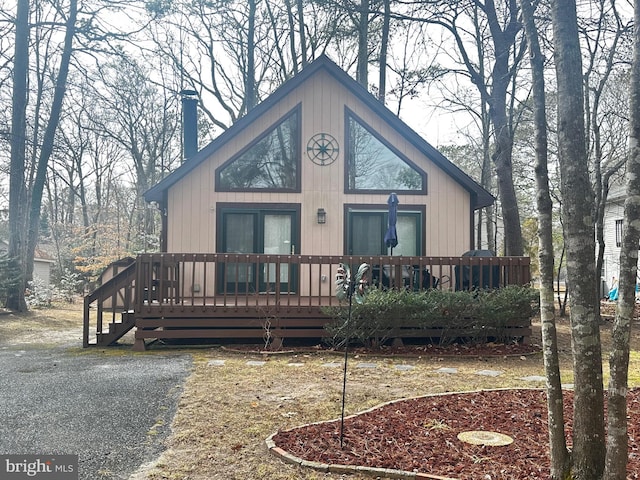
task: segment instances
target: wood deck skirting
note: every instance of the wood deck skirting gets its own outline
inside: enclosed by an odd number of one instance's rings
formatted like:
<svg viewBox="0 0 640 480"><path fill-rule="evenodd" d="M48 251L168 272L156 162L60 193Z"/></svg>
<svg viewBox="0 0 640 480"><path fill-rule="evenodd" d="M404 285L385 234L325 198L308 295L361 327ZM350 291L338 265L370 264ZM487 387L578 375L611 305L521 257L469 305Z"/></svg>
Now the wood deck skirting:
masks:
<svg viewBox="0 0 640 480"><path fill-rule="evenodd" d="M321 312L323 307L341 305L335 295L335 277L340 263L356 267L365 262L372 266L368 281L382 288L402 288L416 291L432 288L447 290L467 290L475 288L497 288L509 285L528 285L530 281L530 259L526 257L394 257L275 255L253 254L141 254L130 264L85 298L83 346L111 344L132 328L136 328L136 339L155 338L194 338L201 337L226 338L263 338L266 325L281 337L297 337L322 336L322 327L330 319Z"/></svg>

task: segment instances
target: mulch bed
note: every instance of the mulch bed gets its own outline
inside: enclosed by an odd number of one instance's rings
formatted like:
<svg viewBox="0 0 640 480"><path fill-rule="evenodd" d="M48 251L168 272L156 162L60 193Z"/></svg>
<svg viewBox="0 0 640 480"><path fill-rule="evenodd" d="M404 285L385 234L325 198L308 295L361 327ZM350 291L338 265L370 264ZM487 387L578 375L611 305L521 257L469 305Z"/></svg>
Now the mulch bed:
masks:
<svg viewBox="0 0 640 480"><path fill-rule="evenodd" d="M605 301L600 301L600 312L603 320L608 321L613 321L617 305L617 302ZM634 311L634 320L637 322L640 318L640 303L636 302L636 305Z"/></svg>
<svg viewBox="0 0 640 480"><path fill-rule="evenodd" d="M438 475L464 480L490 480L503 479L516 480L549 478L548 439L546 396L544 390L516 389L438 395L394 402L346 419L343 434L343 448L340 447L340 420L300 427L274 435L273 440L278 447L301 459L328 464L354 465L394 469ZM628 479L640 479L640 431L636 428L640 423L640 390L631 390L628 397L629 433L629 450ZM458 433L475 430L497 432L512 437L515 442L506 446L486 446L464 443L457 438ZM567 390L564 396L566 432L569 445L572 431L571 417L573 393Z"/></svg>

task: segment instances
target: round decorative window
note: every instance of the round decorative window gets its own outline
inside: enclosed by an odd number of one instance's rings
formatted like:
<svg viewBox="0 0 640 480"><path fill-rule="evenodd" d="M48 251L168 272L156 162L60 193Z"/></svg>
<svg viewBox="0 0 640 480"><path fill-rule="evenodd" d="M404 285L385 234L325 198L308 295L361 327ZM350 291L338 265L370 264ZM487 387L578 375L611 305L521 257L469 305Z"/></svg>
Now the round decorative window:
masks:
<svg viewBox="0 0 640 480"><path fill-rule="evenodd" d="M312 136L307 143L307 154L313 163L322 166L330 165L337 159L339 152L339 146L337 140L332 135L325 133L319 133Z"/></svg>

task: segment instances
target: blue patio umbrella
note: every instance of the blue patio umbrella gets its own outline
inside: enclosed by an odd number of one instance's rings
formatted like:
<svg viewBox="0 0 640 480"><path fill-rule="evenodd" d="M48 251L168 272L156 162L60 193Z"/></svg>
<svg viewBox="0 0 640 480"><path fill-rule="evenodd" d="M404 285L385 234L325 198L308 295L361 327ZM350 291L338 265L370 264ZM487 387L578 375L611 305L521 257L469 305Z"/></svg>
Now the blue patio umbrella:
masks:
<svg viewBox="0 0 640 480"><path fill-rule="evenodd" d="M397 209L399 201L397 196L395 193L391 193L387 201L389 206L388 223L388 228L385 234L384 239L385 245L389 248L391 248L391 256L393 253L393 248L398 245L398 239L396 227L397 217Z"/></svg>

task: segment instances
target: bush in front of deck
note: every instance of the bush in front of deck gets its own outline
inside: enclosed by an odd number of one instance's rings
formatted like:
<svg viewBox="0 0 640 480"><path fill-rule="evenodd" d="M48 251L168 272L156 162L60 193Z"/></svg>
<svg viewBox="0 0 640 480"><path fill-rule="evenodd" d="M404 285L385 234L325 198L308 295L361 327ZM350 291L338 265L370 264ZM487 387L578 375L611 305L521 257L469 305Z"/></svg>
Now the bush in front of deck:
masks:
<svg viewBox="0 0 640 480"><path fill-rule="evenodd" d="M349 339L369 347L379 347L391 338L414 337L426 337L436 341L441 345L455 342L478 343L490 341L505 342L513 340L512 326L529 325L538 308L538 292L530 287L509 286L501 289L469 291L452 291L430 290L419 292L404 290L392 290L370 289L363 304L353 304L350 320L347 306L325 308L323 312L334 319L324 326L328 334L328 343L339 348Z"/></svg>

